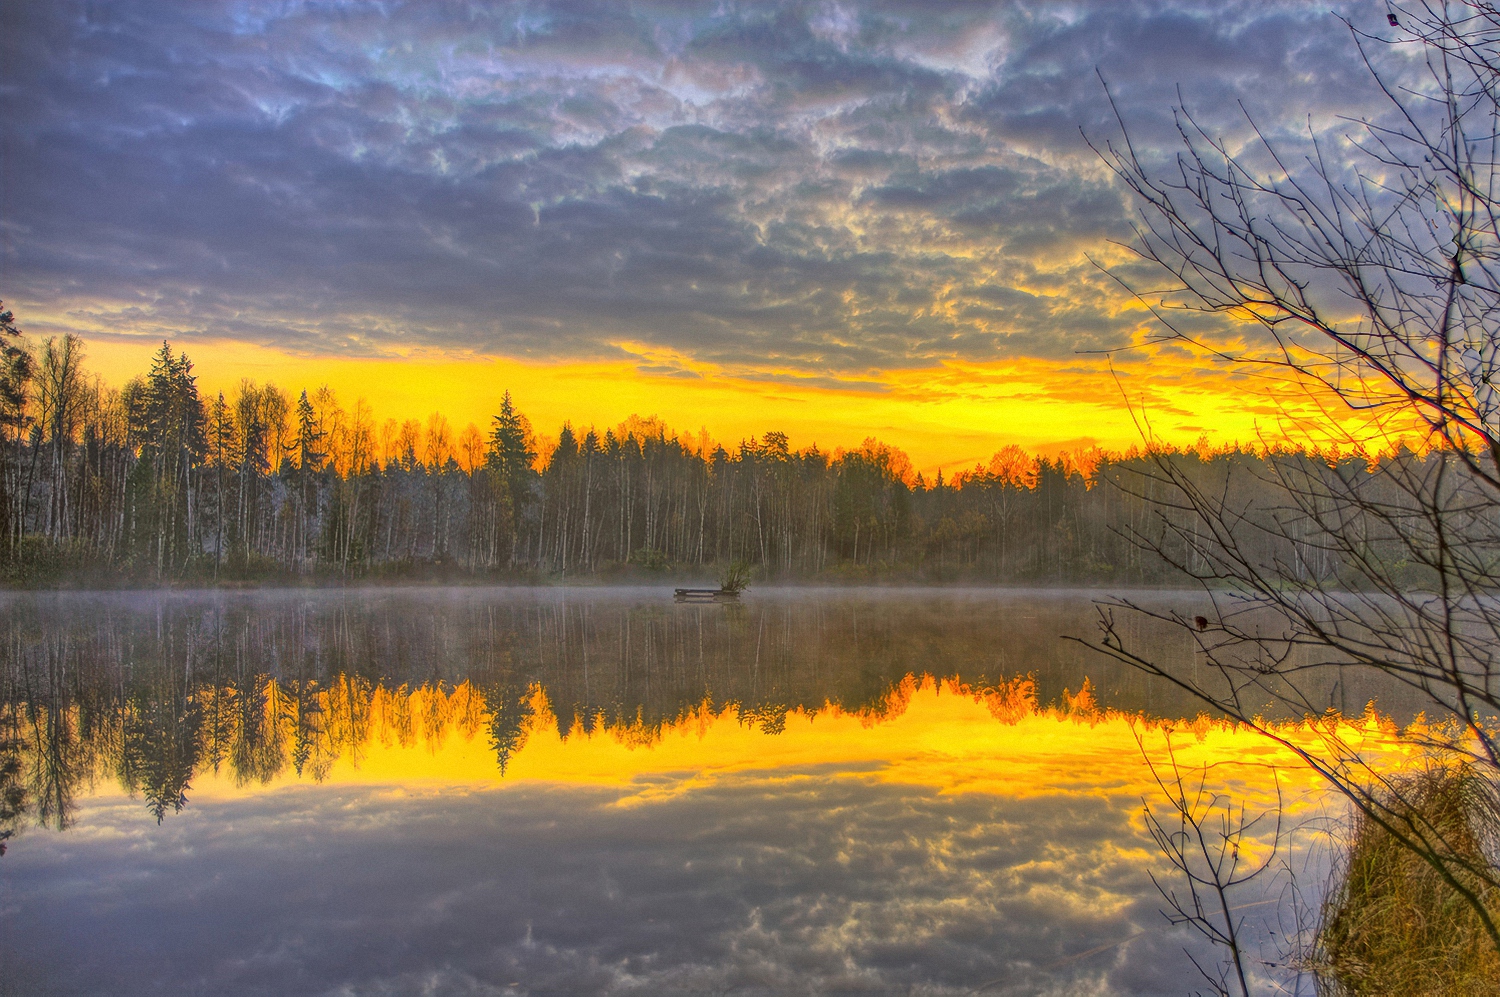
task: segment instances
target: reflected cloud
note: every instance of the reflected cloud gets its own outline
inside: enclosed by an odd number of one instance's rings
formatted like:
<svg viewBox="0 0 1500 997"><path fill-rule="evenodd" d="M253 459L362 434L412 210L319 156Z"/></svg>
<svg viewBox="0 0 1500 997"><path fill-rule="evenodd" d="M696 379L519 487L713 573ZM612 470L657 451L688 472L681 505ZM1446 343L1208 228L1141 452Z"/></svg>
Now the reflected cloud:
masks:
<svg viewBox="0 0 1500 997"><path fill-rule="evenodd" d="M132 807L99 805L80 826L112 830L61 851L66 835L40 843L7 868L13 904L30 915L6 934L34 963L58 967L63 984L126 978L163 988L268 993L290 981L310 993L398 992L427 980L458 992L822 992L842 990L955 993L1001 977L1000 993L1035 993L1039 984L1086 984L1122 994L1184 961L1144 939L1061 968L1052 964L1131 936L1153 916L1140 848L1126 816L1103 800L1015 800L972 794L949 796L872 782L812 775L796 791L748 778L640 807L616 807L617 789L529 785L464 793L410 790L399 800L371 790L305 786L218 804L144 835ZM65 868L77 887L45 904L40 894ZM150 882L192 884L190 894L144 888Z"/></svg>
<svg viewBox="0 0 1500 997"><path fill-rule="evenodd" d="M1051 709L1001 723L980 696L913 681L884 715L827 713L792 719L780 734L751 729L731 715L688 717L644 743L624 730L558 739L543 709L503 788L463 767L460 744L400 743L400 731L377 723L362 759L342 758L319 785L284 783L247 791L227 777L203 779L194 806L158 829L134 802L105 793L84 803L74 829L31 840L8 861L12 908L29 916L9 932L10 943L73 981L128 977L162 987L267 992L295 979L310 992L396 992L425 980L463 992L607 992L722 991L815 993L848 989L958 993L990 980L1001 993L1044 993L1047 986L1096 987L1100 993L1147 993L1189 970L1175 939L1156 932L1151 850L1136 815L1146 774L1125 719ZM1206 725L1186 753L1191 761L1241 765L1264 790L1265 768L1244 758L1249 736ZM64 874L74 887L42 903ZM190 892L151 890L151 882L183 884ZM944 779L956 767L971 775L955 786Z"/></svg>

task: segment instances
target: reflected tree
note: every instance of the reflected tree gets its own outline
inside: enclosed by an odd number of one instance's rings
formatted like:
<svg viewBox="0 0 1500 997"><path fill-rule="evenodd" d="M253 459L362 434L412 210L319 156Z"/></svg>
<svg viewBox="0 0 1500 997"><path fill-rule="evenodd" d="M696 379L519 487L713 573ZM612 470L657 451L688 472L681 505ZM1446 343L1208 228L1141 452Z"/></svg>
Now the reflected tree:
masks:
<svg viewBox="0 0 1500 997"><path fill-rule="evenodd" d="M495 687L489 694L489 731L491 748L495 754L500 772L504 776L511 758L524 745L534 711L532 704L533 693L531 689L513 684Z"/></svg>
<svg viewBox="0 0 1500 997"><path fill-rule="evenodd" d="M292 742L290 758L298 777L306 776L318 781L325 778L332 759L319 747L324 743L323 711L315 679L292 682L290 690L284 691L287 707L291 715Z"/></svg>
<svg viewBox="0 0 1500 997"><path fill-rule="evenodd" d="M201 746L202 710L196 696L175 678L175 669L169 674L156 676L156 681L136 687L127 698L124 711L122 749L118 765L119 780L129 791L142 793L149 810L160 825L168 811L178 813L187 803L187 793L199 761Z"/></svg>
<svg viewBox="0 0 1500 997"><path fill-rule="evenodd" d="M23 769L23 743L15 730L7 723L0 731L0 855L5 855L6 843L20 827L26 815L26 792Z"/></svg>
<svg viewBox="0 0 1500 997"><path fill-rule="evenodd" d="M28 794L37 822L62 830L71 824L77 791L93 774L93 746L80 737L79 712L69 678L78 674L76 658L78 650L65 634L47 634L21 660L20 686L26 697L18 706L18 739L25 744L30 763L27 767Z"/></svg>
<svg viewBox="0 0 1500 997"><path fill-rule="evenodd" d="M237 784L268 783L283 770L287 762L283 731L283 718L292 715L292 706L277 684L264 674L256 672L236 684L234 699L237 715L230 757Z"/></svg>
<svg viewBox="0 0 1500 997"><path fill-rule="evenodd" d="M152 815L161 818L184 807L192 781L212 772L239 785L264 783L292 770L301 779L322 781L336 764L360 765L372 744L441 747L449 738L485 735L501 774L524 748L544 696L562 737L601 732L631 744L652 745L674 726L731 711L745 724L772 735L785 731L792 716L831 706L875 719L901 709L915 687L913 662L942 662L955 682L972 690L1011 689L1010 676L1031 674L1026 695L995 714L1018 717L1039 703L1063 701L1085 681L1084 654L1032 635L1032 624L1001 604L977 600L961 611L947 595L927 599L765 600L746 605L693 607L600 600L579 601L452 594L435 603L423 595L260 595L237 598L173 596L148 604L101 595L17 603L0 621L0 719L20 755L26 810L56 827L70 822L82 786L112 775L128 790L145 794ZM1102 706L1181 717L1197 713L1197 703L1148 684L1134 670L1093 662L1087 669L1110 694ZM1072 627L1090 604L1082 599L1033 606L1048 634ZM1165 627L1139 629L1140 640L1161 642Z"/></svg>

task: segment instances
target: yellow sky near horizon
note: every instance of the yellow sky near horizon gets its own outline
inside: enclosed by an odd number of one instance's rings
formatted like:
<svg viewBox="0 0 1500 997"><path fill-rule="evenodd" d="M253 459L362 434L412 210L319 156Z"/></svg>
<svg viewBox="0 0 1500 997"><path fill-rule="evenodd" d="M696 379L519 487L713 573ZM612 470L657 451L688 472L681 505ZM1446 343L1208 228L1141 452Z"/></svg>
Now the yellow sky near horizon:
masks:
<svg viewBox="0 0 1500 997"><path fill-rule="evenodd" d="M302 356L238 341L180 343L193 360L201 391L231 395L242 379L274 383L292 393L328 384L347 407L359 397L369 401L377 420L421 418L440 410L458 429L472 421L484 432L506 389L542 436L554 436L561 425L614 427L631 415L656 416L676 432L702 432L729 446L773 430L787 433L793 447L850 448L871 436L908 452L916 468L927 474L968 469L1010 443L1049 456L1093 445L1120 451L1142 442L1144 430L1168 444L1190 445L1204 434L1215 444L1283 439L1289 417L1305 430L1329 419L1303 394L1264 379L1215 370L1175 349L1106 358L1083 355L1060 361L1030 359L886 371L840 382L782 373L729 372L629 344L619 344L638 359L598 362L536 363L502 358L423 352L376 358ZM146 370L160 342L142 337L87 337L85 366L115 386ZM641 369L648 366L675 370L665 374Z"/></svg>

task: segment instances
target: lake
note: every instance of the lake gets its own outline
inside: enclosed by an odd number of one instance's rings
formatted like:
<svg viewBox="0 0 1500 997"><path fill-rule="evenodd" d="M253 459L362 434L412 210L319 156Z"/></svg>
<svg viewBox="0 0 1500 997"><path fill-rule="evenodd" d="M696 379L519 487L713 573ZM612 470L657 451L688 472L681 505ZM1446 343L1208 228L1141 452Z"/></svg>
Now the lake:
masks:
<svg viewBox="0 0 1500 997"><path fill-rule="evenodd" d="M1142 751L1201 775L1254 810L1281 800L1296 834L1282 851L1302 886L1320 888L1328 860L1316 830L1343 811L1283 747L1205 716L1186 694L1063 638L1093 635L1097 592L757 589L736 605L674 605L669 589L493 589L465 588L3 595L3 763L22 798L0 866L0 992L34 994L502 994L565 993L1180 994L1203 988L1184 949L1211 962L1217 955L1165 920L1151 874L1164 868L1142 822L1143 801L1161 797ZM1400 756L1390 719L1411 718L1395 698L1331 672L1322 690L1346 734ZM1295 917L1284 872L1266 877L1245 921L1260 954L1278 957ZM1138 619L1126 623L1176 669L1200 667L1189 634ZM1201 596L1155 593L1142 596L1192 615ZM1286 738L1317 737L1289 723Z"/></svg>

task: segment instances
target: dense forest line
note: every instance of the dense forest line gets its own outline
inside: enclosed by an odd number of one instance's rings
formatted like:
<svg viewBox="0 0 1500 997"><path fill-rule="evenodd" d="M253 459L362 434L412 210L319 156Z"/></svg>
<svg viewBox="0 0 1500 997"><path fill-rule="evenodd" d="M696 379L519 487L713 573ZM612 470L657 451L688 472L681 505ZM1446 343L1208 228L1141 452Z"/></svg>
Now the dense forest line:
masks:
<svg viewBox="0 0 1500 997"><path fill-rule="evenodd" d="M346 408L327 386L295 394L245 380L229 395L202 396L189 358L164 342L147 372L116 388L85 371L83 343L71 334L28 345L5 312L0 361L0 561L10 584L138 584L401 577L556 579L637 577L657 573L706 579L733 562L749 565L761 579L903 579L1043 584L1169 584L1179 577L1149 541L1180 545L1179 558L1193 558L1191 546L1160 527L1174 513L1159 462L1171 461L1205 486L1227 488L1243 507L1274 516L1288 470L1373 478L1366 456L1197 448L1113 454L1095 450L1048 460L1007 446L984 465L927 481L901 451L872 439L850 450L793 449L784 433L770 432L729 447L637 417L606 430L564 424L553 439L540 438L507 393L498 392L492 425L456 430L440 412L420 421L378 420L363 399ZM1267 534L1268 555L1316 572L1335 569L1311 532L1305 545ZM1404 451L1389 459L1432 461Z"/></svg>

